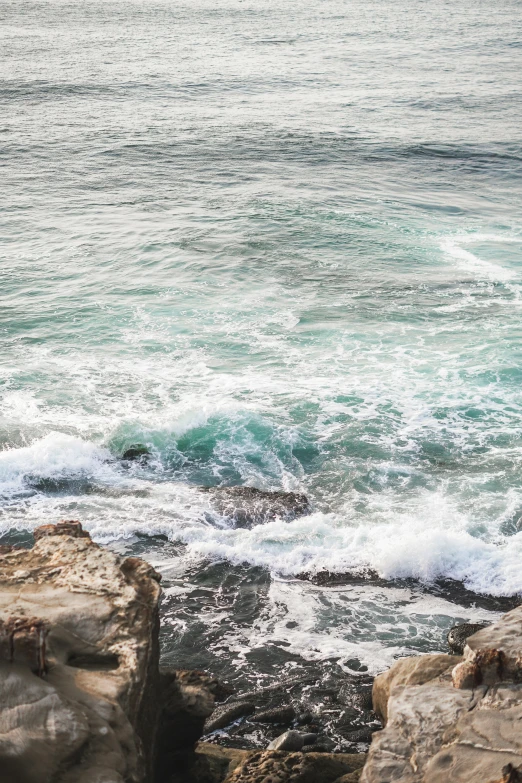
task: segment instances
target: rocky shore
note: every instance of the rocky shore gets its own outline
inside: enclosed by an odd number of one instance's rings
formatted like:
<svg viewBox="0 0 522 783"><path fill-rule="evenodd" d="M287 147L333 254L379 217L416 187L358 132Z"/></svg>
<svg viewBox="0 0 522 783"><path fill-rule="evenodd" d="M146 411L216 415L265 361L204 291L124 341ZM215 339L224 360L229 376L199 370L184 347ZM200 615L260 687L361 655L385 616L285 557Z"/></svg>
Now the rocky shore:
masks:
<svg viewBox="0 0 522 783"><path fill-rule="evenodd" d="M331 753L318 734L312 715L298 715L291 705L271 705L270 693L235 694L211 675L196 671L159 668L159 637L160 575L140 557L122 557L95 544L77 521L38 527L33 548L0 547L0 783L255 783L442 783L515 783L522 780L522 744L518 725L522 720L522 607L516 608L489 627L463 626L450 635L450 645L464 655L427 655L400 659L373 683L373 707L385 728L374 733L368 757L363 753ZM250 724L273 725L275 738L265 750L247 750L220 746L219 729L246 717ZM351 694L353 705L369 711L368 690Z"/></svg>
<svg viewBox="0 0 522 783"><path fill-rule="evenodd" d="M65 522L36 529L32 549L2 546L0 559L0 783L222 783L243 783L256 779L278 780L282 783L349 783L358 778L365 759L364 754L327 754L314 751L313 738L295 730L272 749L263 752L229 749L198 742L202 736L247 709L233 701L216 710L216 702L228 698L227 688L206 673L159 668L159 629L160 575L144 561L135 557L122 558L94 543L78 522ZM307 752L301 752L307 740Z"/></svg>

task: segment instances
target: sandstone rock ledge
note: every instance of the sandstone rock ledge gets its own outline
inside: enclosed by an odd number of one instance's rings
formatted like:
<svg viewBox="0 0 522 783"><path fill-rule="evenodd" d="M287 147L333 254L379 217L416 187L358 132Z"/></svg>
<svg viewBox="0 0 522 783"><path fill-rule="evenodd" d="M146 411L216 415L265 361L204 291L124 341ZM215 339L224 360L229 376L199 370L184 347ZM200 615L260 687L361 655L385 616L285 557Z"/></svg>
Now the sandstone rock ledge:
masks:
<svg viewBox="0 0 522 783"><path fill-rule="evenodd" d="M2 547L0 553L0 783L163 783L185 765L203 731L204 722L214 709L214 691L218 682L200 672L159 671L159 576L150 565L137 558L123 559L95 544L77 521L53 524L35 530L35 545L31 550Z"/></svg>
<svg viewBox="0 0 522 783"><path fill-rule="evenodd" d="M375 708L387 722L384 730L374 735L367 762L361 777L361 783L500 783L522 783L522 606L504 615L498 622L468 637L462 658L443 655L434 655L398 660L389 671L376 678L373 692Z"/></svg>
<svg viewBox="0 0 522 783"><path fill-rule="evenodd" d="M0 783L118 783L140 781L152 774L157 718L153 694L157 686L159 575L144 562L136 558L121 559L93 543L77 522L40 527L35 533L35 546L29 550L3 547L0 564Z"/></svg>

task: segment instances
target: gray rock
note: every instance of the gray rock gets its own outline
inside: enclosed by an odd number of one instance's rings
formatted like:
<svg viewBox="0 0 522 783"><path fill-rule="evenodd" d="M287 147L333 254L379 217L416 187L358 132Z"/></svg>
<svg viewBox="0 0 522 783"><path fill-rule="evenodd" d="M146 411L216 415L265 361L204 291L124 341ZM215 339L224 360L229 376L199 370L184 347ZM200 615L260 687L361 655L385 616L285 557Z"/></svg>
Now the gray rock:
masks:
<svg viewBox="0 0 522 783"><path fill-rule="evenodd" d="M369 744L372 740L372 732L367 728L361 728L346 734L346 738L351 742L358 743L364 743Z"/></svg>
<svg viewBox="0 0 522 783"><path fill-rule="evenodd" d="M211 505L219 514L231 520L239 527L247 527L267 522L277 517L290 520L300 515L306 514L310 509L309 501L305 495L300 493L277 491L271 492L249 487L216 487L214 488L201 488L201 492L209 492Z"/></svg>
<svg viewBox="0 0 522 783"><path fill-rule="evenodd" d="M210 717L206 722L204 726L204 733L208 734L220 729L224 728L239 718L251 714L255 711L255 706L252 702L246 701L220 705L214 711Z"/></svg>
<svg viewBox="0 0 522 783"><path fill-rule="evenodd" d="M295 716L295 711L293 707L289 706L288 706L266 710L255 714L250 720L263 723L288 724L292 722Z"/></svg>
<svg viewBox="0 0 522 783"><path fill-rule="evenodd" d="M305 744L313 744L317 738L317 735L311 734L307 734L293 730L289 730L272 741L268 746L267 750L294 751L298 751L302 749Z"/></svg>
<svg viewBox="0 0 522 783"><path fill-rule="evenodd" d="M484 622L480 623L466 623L455 626L448 631L447 639L450 649L455 653L459 655L463 654L467 638L471 636L480 630L487 627L491 623Z"/></svg>

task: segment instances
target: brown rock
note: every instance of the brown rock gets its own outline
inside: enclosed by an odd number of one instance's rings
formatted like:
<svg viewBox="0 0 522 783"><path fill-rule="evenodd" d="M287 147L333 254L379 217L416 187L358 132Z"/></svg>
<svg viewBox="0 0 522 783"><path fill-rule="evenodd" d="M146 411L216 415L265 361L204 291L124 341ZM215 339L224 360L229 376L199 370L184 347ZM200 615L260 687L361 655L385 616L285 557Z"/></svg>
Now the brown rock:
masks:
<svg viewBox="0 0 522 783"><path fill-rule="evenodd" d="M157 687L159 587L146 564L122 570L121 558L93 543L78 523L65 522L55 526L47 525L36 531L34 549L15 549L0 556L0 783L136 783L150 778L158 717Z"/></svg>
<svg viewBox="0 0 522 783"><path fill-rule="evenodd" d="M180 670L161 673L160 688L162 695L162 711L157 740L157 756L156 774L159 780L167 779L172 771L179 767L182 761L181 757L193 751L202 734L205 721L211 714L214 708L214 698L212 687L216 680L201 672Z"/></svg>
<svg viewBox="0 0 522 783"><path fill-rule="evenodd" d="M466 640L463 659L451 672L447 670L419 684L408 683L390 688L387 706L388 720L384 730L375 734L360 783L472 783L517 781L522 763L522 735L519 728L522 724L522 607L517 607L494 624L477 632ZM391 668L386 677L393 680Z"/></svg>
<svg viewBox="0 0 522 783"><path fill-rule="evenodd" d="M372 694L374 711L386 722L388 701L392 692L397 693L405 687L422 684L437 677L454 665L459 659L452 655L440 654L398 659L389 670L376 677L374 681Z"/></svg>
<svg viewBox="0 0 522 783"><path fill-rule="evenodd" d="M245 700L245 701L229 703L218 706L206 722L204 728L204 733L209 734L217 730L225 727L234 721L241 717L252 714L255 710L255 703Z"/></svg>
<svg viewBox="0 0 522 783"><path fill-rule="evenodd" d="M364 754L292 753L286 753L282 751L251 752L244 760L226 779L226 783L333 783L341 777L362 767L366 758Z"/></svg>
<svg viewBox="0 0 522 783"><path fill-rule="evenodd" d="M60 536L65 535L73 537L84 538L90 539L89 533L83 530L81 523L79 521L71 520L63 520L55 524L49 524L38 527L34 531L34 539L37 541L46 536Z"/></svg>
<svg viewBox="0 0 522 783"><path fill-rule="evenodd" d="M507 764L502 770L502 778L498 779L495 781L491 781L488 783L522 783L522 766L516 768L511 764Z"/></svg>

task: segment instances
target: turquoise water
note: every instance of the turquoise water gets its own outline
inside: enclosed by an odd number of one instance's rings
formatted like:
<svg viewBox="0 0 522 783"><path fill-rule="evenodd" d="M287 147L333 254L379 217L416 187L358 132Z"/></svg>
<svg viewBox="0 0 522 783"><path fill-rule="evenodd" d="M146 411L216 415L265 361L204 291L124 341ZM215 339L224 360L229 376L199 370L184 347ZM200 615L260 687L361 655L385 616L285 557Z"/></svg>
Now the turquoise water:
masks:
<svg viewBox="0 0 522 783"><path fill-rule="evenodd" d="M346 611L347 598L294 580L301 571L372 569L388 580L411 576L429 583L440 577L462 580L473 591L508 596L522 591L522 435L520 426L522 365L522 101L522 24L519 3L458 3L376 0L164 2L15 2L0 7L0 236L1 312L0 525L5 534L64 517L80 519L96 538L121 548L137 546L137 535L163 534L171 542L163 549L138 545L163 568L169 589L190 592L210 562L261 570L270 582L260 616L253 609L248 632L228 605L226 648L236 650L235 667L246 664L241 649L283 644L304 661L360 659L373 672L407 651L444 648L443 633L457 617L489 618L490 614L428 597L357 587L365 620ZM221 484L307 492L313 513L289 523L278 520L241 531L212 516L198 486ZM150 464L124 467L117 457L138 441L152 449ZM176 625L171 645L188 626Z"/></svg>

